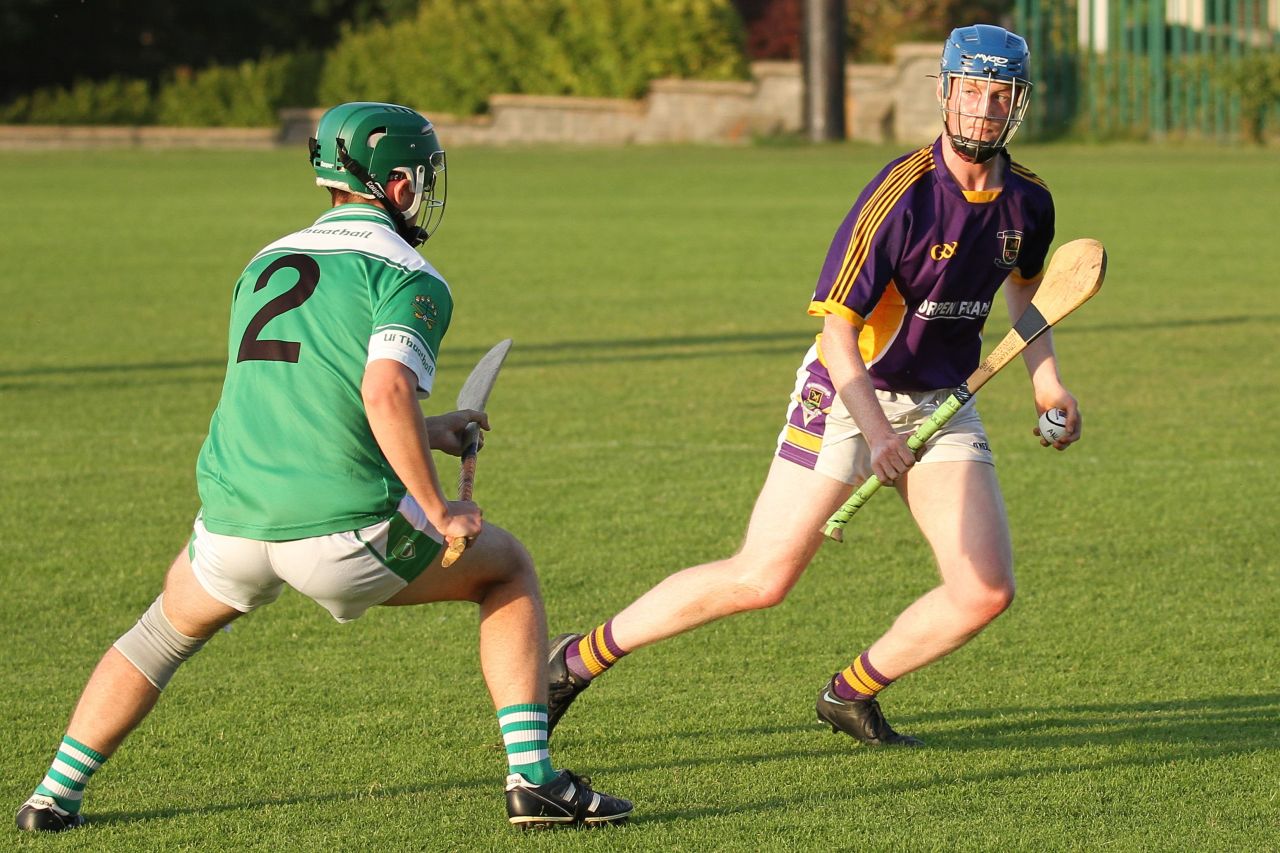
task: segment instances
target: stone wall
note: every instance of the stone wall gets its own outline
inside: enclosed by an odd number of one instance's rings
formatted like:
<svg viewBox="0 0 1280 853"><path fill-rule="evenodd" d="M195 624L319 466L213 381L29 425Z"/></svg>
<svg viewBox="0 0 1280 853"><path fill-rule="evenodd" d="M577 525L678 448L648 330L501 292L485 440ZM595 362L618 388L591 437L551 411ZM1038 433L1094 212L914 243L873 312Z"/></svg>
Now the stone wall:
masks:
<svg viewBox="0 0 1280 853"><path fill-rule="evenodd" d="M36 125L0 125L0 149L33 149L116 147L165 148L270 148L279 145L280 131L272 128L219 128L88 126Z"/></svg>
<svg viewBox="0 0 1280 853"><path fill-rule="evenodd" d="M486 116L464 118L428 112L446 145L543 143L630 144L694 142L724 144L744 143L755 137L802 132L803 82L798 62L753 62L752 80L719 82L666 79L653 81L645 98L636 101L612 99L503 94L490 97ZM895 63L880 65L848 65L846 72L847 137L854 140L882 143L922 144L937 135L939 122L935 95L938 49L934 44L905 44L895 49ZM282 111L282 140L290 144L302 142L311 134L322 109Z"/></svg>
<svg viewBox="0 0 1280 853"><path fill-rule="evenodd" d="M753 64L753 81L701 81L669 79L653 80L645 98L638 100L503 94L489 97L487 115L462 118L426 110L446 145L543 143L624 144L675 143L687 142L725 144L746 143L756 136L793 132L800 130L802 82L798 63L766 62ZM306 142L323 109L282 110L282 140L289 144Z"/></svg>
<svg viewBox="0 0 1280 853"><path fill-rule="evenodd" d="M428 111L446 146L540 143L605 145L665 143L741 144L757 137L802 132L803 86L800 64L795 62L753 62L751 81L654 80L641 100L498 94L489 97L487 115L463 118ZM846 71L847 137L875 143L922 144L937 135L939 123L935 93L939 49L935 44L906 44L896 47L894 63L882 65L848 65ZM280 129L124 127L64 127L0 126L0 148L125 146L144 147L263 147L305 144L323 109L283 109Z"/></svg>
<svg viewBox="0 0 1280 853"><path fill-rule="evenodd" d="M940 48L933 44L904 44L895 47L894 116L894 141L909 144L922 144L935 138L941 132L941 120L937 98L937 91L940 57Z"/></svg>

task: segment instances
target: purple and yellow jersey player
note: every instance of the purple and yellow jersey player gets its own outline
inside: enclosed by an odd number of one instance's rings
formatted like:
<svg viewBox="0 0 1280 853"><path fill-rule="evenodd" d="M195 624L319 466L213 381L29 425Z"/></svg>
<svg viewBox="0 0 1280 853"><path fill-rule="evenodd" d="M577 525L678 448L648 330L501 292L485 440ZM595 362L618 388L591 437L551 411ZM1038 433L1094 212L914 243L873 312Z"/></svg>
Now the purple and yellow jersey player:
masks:
<svg viewBox="0 0 1280 853"><path fill-rule="evenodd" d="M1004 176L1000 188L965 190L948 168L944 138L891 162L865 187L833 238L807 313L817 316L834 315L858 330L857 347L873 386L879 391L918 392L957 387L968 377L980 359L983 328L997 290L1007 281L1020 288L1039 279L1054 235L1054 208L1050 192L1040 178L1002 153ZM825 363L820 333L804 360L798 390L778 450L782 457L813 468L835 392Z"/></svg>
<svg viewBox="0 0 1280 853"><path fill-rule="evenodd" d="M1009 528L988 440L975 408L968 404L941 429L917 459L906 438L978 365L983 325L1002 284L1011 316L1019 316L1036 292L1054 232L1053 202L1043 182L1005 152L1029 104L1028 47L1022 38L999 27L980 25L954 29L943 48L937 94L944 130L936 142L891 162L862 192L836 233L808 310L823 320L822 332L803 360L775 456L753 511L742 547L734 556L673 573L614 617L586 634L561 636L551 650L549 714L554 725L577 694L629 652L733 613L777 605L785 598L824 540L821 525L870 473L897 489L934 556L941 581L911 604L817 694L818 719L868 745L916 745L920 741L898 733L885 721L876 697L891 682L943 657L975 636L1011 603L1014 592ZM1037 413L1052 407L1068 410L1068 434L1053 445L1062 450L1080 436L1079 406L1062 382L1048 333L1024 350ZM876 599L870 580L882 546L870 544L858 560L860 609ZM832 638L842 633L844 597L831 601Z"/></svg>
<svg viewBox="0 0 1280 853"><path fill-rule="evenodd" d="M818 316L834 313L860 329L859 347L875 387L887 390L925 390L959 385L978 362L982 329L996 291L1010 275L1017 284L1035 278L1043 267L1054 232L1054 205L1044 182L1027 170L1010 161L1003 188L985 191L964 191L946 167L940 140L890 164L864 190L838 230L824 264L808 313Z"/></svg>

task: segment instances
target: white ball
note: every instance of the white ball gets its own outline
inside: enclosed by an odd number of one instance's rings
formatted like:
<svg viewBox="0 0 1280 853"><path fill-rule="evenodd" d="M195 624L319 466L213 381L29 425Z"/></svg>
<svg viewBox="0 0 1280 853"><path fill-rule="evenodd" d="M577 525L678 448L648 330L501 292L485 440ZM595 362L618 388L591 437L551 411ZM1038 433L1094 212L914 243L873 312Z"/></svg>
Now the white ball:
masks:
<svg viewBox="0 0 1280 853"><path fill-rule="evenodd" d="M1051 442L1055 442L1068 434L1066 426L1068 414L1064 409L1054 408L1046 411L1039 417L1039 430L1041 436Z"/></svg>

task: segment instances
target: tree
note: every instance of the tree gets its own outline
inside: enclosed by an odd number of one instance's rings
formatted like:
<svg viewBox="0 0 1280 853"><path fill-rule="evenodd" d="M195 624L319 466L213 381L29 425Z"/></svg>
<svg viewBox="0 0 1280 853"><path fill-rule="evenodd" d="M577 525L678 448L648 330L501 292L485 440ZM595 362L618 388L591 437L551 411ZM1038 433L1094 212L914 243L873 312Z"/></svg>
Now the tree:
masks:
<svg viewBox="0 0 1280 853"><path fill-rule="evenodd" d="M201 68L214 63L233 64L271 52L280 53L304 48L323 49L336 42L343 24L395 19L416 11L418 0L309 0L305 2L273 3L260 0L215 0L211 2L174 2L170 0L3 0L0 9L0 102L45 86L66 86L78 80L102 80L112 77L140 78L155 82L174 67Z"/></svg>
<svg viewBox="0 0 1280 853"><path fill-rule="evenodd" d="M894 46L899 43L913 41L940 41L955 27L978 23L1005 24L1012 11L1012 0L847 0L848 56L852 62L886 62L892 59ZM800 59L802 25L802 0L733 0L746 28L748 54L751 59Z"/></svg>

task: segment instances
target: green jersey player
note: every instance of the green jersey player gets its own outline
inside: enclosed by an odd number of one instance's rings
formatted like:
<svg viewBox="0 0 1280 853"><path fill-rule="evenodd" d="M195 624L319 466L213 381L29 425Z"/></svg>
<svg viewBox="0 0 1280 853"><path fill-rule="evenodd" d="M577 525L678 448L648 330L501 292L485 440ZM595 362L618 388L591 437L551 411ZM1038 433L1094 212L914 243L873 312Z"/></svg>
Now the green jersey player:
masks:
<svg viewBox="0 0 1280 853"><path fill-rule="evenodd" d="M371 606L465 600L480 605L480 659L509 755L506 797L509 821L524 827L615 823L628 817L630 802L593 791L583 777L552 769L547 748L545 616L532 561L516 538L483 520L475 503L445 499L430 450L460 455L466 426L473 421L489 429L484 412L456 411L424 419L418 400L432 391L440 345L453 317L453 294L439 273L414 250L437 227L445 207L445 156L431 122L407 107L377 103L347 103L323 115L308 149L318 185L328 188L333 206L311 224L270 244L251 259L233 289L225 383L196 467L201 506L190 541L170 566L160 597L102 658L81 695L51 768L16 817L22 830L60 831L84 824L80 806L88 779L150 711L177 668L234 618L275 600L287 584L313 599L342 623L357 618ZM457 536L473 540L455 566L441 568L442 543Z"/></svg>

